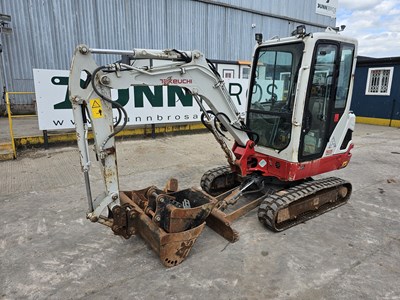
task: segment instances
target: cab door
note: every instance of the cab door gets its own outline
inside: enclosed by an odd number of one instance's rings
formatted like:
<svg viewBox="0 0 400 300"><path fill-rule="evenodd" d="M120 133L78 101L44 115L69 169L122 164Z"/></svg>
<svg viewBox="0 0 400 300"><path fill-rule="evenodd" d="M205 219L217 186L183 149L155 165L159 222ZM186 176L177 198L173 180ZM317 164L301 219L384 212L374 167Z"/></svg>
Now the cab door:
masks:
<svg viewBox="0 0 400 300"><path fill-rule="evenodd" d="M338 71L338 60L340 48L340 44L336 42L321 41L316 45L313 62L310 73L308 88L303 116L302 132L301 136L299 154L299 161L307 161L319 158L322 156L329 137L333 104L335 99Z"/></svg>

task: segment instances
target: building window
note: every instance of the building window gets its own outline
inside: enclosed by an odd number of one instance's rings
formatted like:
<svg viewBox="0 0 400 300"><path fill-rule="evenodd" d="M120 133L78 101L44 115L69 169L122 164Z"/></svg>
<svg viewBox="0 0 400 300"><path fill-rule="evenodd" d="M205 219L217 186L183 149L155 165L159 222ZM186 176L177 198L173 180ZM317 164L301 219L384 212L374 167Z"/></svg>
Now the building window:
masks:
<svg viewBox="0 0 400 300"><path fill-rule="evenodd" d="M250 74L250 68L248 67L243 67L242 65L241 72L242 70L241 77L243 79L248 79Z"/></svg>
<svg viewBox="0 0 400 300"><path fill-rule="evenodd" d="M387 67L383 68L368 68L368 74L366 90L366 95L390 95L393 73L393 67Z"/></svg>
<svg viewBox="0 0 400 300"><path fill-rule="evenodd" d="M234 78L234 70L232 69L223 69L223 78L232 79Z"/></svg>

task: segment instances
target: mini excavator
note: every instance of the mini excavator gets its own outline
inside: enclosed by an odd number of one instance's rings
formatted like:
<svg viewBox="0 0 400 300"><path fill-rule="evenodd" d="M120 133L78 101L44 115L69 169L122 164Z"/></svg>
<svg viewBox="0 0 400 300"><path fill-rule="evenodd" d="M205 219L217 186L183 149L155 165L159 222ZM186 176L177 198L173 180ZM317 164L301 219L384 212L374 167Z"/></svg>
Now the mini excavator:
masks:
<svg viewBox="0 0 400 300"><path fill-rule="evenodd" d="M325 32L308 33L303 25L296 28L290 37L263 40L262 34L257 34L249 84L246 114L238 112L215 66L198 51L137 49L129 50L96 49L80 44L74 52L69 81L69 94L73 109L82 170L84 174L89 209L87 219L110 227L115 234L128 238L136 233L150 244L166 267L178 265L186 258L206 224L232 243L238 240L239 234L231 225L234 220L258 207L258 218L267 227L274 231L281 231L312 218L346 203L353 189L349 182L335 177L312 179L317 175L346 167L351 159L352 135L355 124L355 116L350 110L357 49L357 40L341 35L339 28L327 28ZM127 124L127 113L123 106L111 98L111 90L142 86L178 86L193 97L202 111L201 121L212 134L226 155L228 165L211 169L202 176L199 188L178 189L177 179L170 179L164 188L152 186L140 190L120 191L116 157L115 137ZM104 190L97 198L92 197L89 174L91 164L88 140L89 123L94 137L94 149L104 180ZM98 66L93 58L94 54L99 56L106 54L120 55L129 58L111 64ZM143 63L152 60L164 60L163 64L155 65ZM227 145L227 135L235 140L232 148Z"/></svg>

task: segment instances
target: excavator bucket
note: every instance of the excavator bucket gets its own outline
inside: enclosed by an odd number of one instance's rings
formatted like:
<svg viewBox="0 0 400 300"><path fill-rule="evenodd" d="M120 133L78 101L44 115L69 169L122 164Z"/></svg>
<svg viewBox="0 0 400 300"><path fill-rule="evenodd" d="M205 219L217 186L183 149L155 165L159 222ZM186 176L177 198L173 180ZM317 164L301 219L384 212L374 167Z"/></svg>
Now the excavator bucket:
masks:
<svg viewBox="0 0 400 300"><path fill-rule="evenodd" d="M168 267L176 266L186 258L194 244L204 228L206 219L217 204L218 200L202 191L193 188L177 191L177 182L170 180L165 189L161 190L153 186L148 188L136 191L120 192L120 199L121 205L115 206L112 210L112 214L110 219L103 219L100 223L110 226L115 234L128 238L132 235L139 234L152 248L159 256L163 264Z"/></svg>
<svg viewBox="0 0 400 300"><path fill-rule="evenodd" d="M132 220L131 225L135 229L135 233L139 234L152 248L160 258L161 262L167 267L175 266L181 263L188 255L200 234L203 230L205 225L204 221L199 225L193 228L181 232L169 233L162 229L137 206L133 206L133 211L131 210L130 215ZM127 196L122 191L121 196L121 200Z"/></svg>

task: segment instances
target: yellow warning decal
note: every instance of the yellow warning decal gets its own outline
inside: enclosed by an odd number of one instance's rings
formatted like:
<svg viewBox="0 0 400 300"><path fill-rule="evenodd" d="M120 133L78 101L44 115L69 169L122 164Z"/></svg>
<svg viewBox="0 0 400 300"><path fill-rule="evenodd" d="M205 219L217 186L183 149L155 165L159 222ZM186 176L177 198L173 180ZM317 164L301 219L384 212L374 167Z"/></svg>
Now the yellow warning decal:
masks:
<svg viewBox="0 0 400 300"><path fill-rule="evenodd" d="M101 102L99 98L95 98L90 100L90 105L92 113L92 117L95 118L103 118L103 111Z"/></svg>

